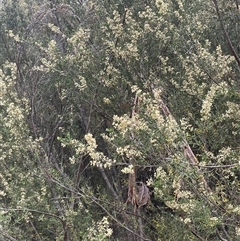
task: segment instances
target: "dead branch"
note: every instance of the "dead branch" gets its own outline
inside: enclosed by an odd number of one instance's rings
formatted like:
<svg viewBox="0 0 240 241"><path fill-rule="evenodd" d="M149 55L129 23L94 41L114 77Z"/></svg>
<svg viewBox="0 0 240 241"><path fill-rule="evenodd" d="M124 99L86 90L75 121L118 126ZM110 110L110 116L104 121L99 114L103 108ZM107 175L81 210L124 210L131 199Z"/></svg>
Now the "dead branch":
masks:
<svg viewBox="0 0 240 241"><path fill-rule="evenodd" d="M210 192L211 190L206 181L198 166L198 162L197 158L193 152L187 141L188 140L184 140L185 144L186 143L184 147L184 155L186 158L186 159L190 161L190 165L191 163L195 168L197 171L197 172L201 178L203 184L206 191ZM160 106L160 107L162 111L165 116L165 117L169 117L176 121L174 122L177 123L177 122L170 111L166 104L164 103L162 99L159 100ZM179 129L181 128L178 125ZM153 92L153 88L151 88L152 90Z"/></svg>
<svg viewBox="0 0 240 241"><path fill-rule="evenodd" d="M138 211L138 224L140 235L137 235L140 237L140 241L147 240L149 240L144 238L143 228L143 224L141 215L139 207L140 207L148 203L150 198L149 191L149 190L145 184L141 183L141 186L137 187L136 180L136 167L134 159L130 159L130 163L133 167L133 172L129 174L128 193L128 197L126 203L131 202L134 208L134 214L136 214L137 209ZM140 100L136 93L134 100L133 106L131 114L132 121L134 122L136 113L138 113L139 112ZM131 137L133 141L135 140L135 136L134 132L131 132Z"/></svg>
<svg viewBox="0 0 240 241"><path fill-rule="evenodd" d="M224 25L222 18L220 14L220 13L217 0L213 0L213 1L216 11L221 27L224 34L224 36L230 50L238 64L240 67L240 59L237 54L237 53L234 48L231 41L229 36Z"/></svg>
<svg viewBox="0 0 240 241"><path fill-rule="evenodd" d="M134 166L133 168L133 173L131 173L129 174L128 191L128 197L126 203L126 205L129 201L133 206L134 208L134 214L135 214L138 207L138 197L136 187L136 171Z"/></svg>
<svg viewBox="0 0 240 241"><path fill-rule="evenodd" d="M135 214L138 207L138 197L136 187L136 170L135 163L133 159L130 159L130 163L133 167L133 172L131 173L129 173L128 193L128 197L126 203L131 202L131 203L134 207L134 214ZM135 115L137 112L139 108L138 109L139 100L137 95L136 93L134 100L134 102L131 115L132 120L134 121L135 117ZM135 136L133 132L131 134L132 139L134 140L135 138Z"/></svg>

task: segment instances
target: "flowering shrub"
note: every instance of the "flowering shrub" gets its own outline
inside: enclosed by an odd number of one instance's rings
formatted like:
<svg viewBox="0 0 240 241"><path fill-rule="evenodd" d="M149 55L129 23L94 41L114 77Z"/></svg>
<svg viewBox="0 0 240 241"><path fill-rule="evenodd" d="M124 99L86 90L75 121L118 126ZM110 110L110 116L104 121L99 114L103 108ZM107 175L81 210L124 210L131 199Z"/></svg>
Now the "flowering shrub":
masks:
<svg viewBox="0 0 240 241"><path fill-rule="evenodd" d="M65 0L42 3L29 0L7 1L0 4L0 28L1 32L0 51L0 219L0 239L20 240L132 240L235 240L239 235L239 136L239 74L238 39L239 7L237 2L220 0L208 1L155 0L145 1L91 1Z"/></svg>

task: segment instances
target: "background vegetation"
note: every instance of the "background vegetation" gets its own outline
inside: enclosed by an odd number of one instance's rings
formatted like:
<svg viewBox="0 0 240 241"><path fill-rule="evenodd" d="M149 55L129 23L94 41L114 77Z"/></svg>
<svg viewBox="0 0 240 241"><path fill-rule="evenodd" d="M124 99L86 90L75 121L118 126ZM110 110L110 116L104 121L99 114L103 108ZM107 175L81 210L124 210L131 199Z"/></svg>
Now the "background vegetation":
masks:
<svg viewBox="0 0 240 241"><path fill-rule="evenodd" d="M2 0L0 4L0 240L21 241L27 240L36 241L52 240L61 241L96 240L154 241L211 240L236 241L240 239L240 122L240 71L240 48L239 44L240 24L239 2L227 0L94 0L51 0L47 1L21 0Z"/></svg>

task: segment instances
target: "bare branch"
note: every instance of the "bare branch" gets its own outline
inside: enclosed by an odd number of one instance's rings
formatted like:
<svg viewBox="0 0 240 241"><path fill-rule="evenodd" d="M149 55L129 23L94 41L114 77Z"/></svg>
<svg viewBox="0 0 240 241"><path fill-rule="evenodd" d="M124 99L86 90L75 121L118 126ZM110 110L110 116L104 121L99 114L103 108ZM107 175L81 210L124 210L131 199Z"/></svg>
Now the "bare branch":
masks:
<svg viewBox="0 0 240 241"><path fill-rule="evenodd" d="M224 34L225 38L226 41L230 50L238 64L240 67L240 59L237 54L237 53L234 48L231 41L229 36L227 32L223 23L222 17L221 17L219 9L217 0L213 0L214 5L216 10L219 21L221 25L222 30Z"/></svg>
<svg viewBox="0 0 240 241"><path fill-rule="evenodd" d="M62 222L63 221L62 218L54 214L45 212L43 211L33 209L23 208L0 208L0 210L2 210L6 212L7 211L11 211L9 212L14 211L12 212L17 211L24 212L28 211L26 212L36 213L48 216L48 217L52 217L58 219Z"/></svg>
<svg viewBox="0 0 240 241"><path fill-rule="evenodd" d="M223 241L228 241L228 240L222 237L218 229L217 230L217 234L220 240Z"/></svg>
<svg viewBox="0 0 240 241"><path fill-rule="evenodd" d="M106 174L104 169L101 167L98 168L102 175L104 180L107 185L108 189L109 189L116 200L120 201L119 198L119 197L115 191L108 178Z"/></svg>
<svg viewBox="0 0 240 241"><path fill-rule="evenodd" d="M103 209L107 215L119 225L126 230L131 233L140 238L140 240L145 241L150 241L150 239L144 238L140 235L135 232L127 227L118 220L104 207L97 201L97 198L93 197L92 196L91 200L100 207L101 207L102 211Z"/></svg>
<svg viewBox="0 0 240 241"><path fill-rule="evenodd" d="M0 228L0 232L2 235L3 236L7 239L11 241L19 241L13 237L9 234Z"/></svg>

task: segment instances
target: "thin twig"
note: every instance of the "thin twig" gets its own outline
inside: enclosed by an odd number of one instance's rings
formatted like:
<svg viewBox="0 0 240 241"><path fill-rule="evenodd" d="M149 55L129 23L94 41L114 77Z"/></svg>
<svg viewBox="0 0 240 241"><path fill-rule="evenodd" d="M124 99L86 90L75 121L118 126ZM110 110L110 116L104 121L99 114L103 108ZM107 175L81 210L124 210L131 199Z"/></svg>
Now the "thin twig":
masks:
<svg viewBox="0 0 240 241"><path fill-rule="evenodd" d="M63 221L62 218L54 214L49 213L42 211L33 209L23 208L0 208L0 210L2 210L8 212L8 211L11 212L19 211L22 212L27 212L36 213L44 215L58 219L62 222Z"/></svg>
<svg viewBox="0 0 240 241"><path fill-rule="evenodd" d="M225 225L221 225L222 227L222 229L224 233L228 240L228 241L232 241L232 239L229 235L225 227L223 226Z"/></svg>
<svg viewBox="0 0 240 241"><path fill-rule="evenodd" d="M216 230L218 236L221 241L230 241L222 237L218 229L217 228L217 232Z"/></svg>
<svg viewBox="0 0 240 241"><path fill-rule="evenodd" d="M41 241L42 240L39 233L38 232L35 226L31 220L30 221L30 225L31 225L33 229L36 234L37 238L37 240Z"/></svg>
<svg viewBox="0 0 240 241"><path fill-rule="evenodd" d="M129 232L140 238L144 241L152 241L149 239L143 238L138 234L124 225L118 220L109 212L107 211L109 210L105 210L107 209L100 204L100 203L96 201L98 199L93 196L92 198L91 198L94 203L98 205L101 209L105 211L105 212L110 218L116 222L123 228Z"/></svg>

